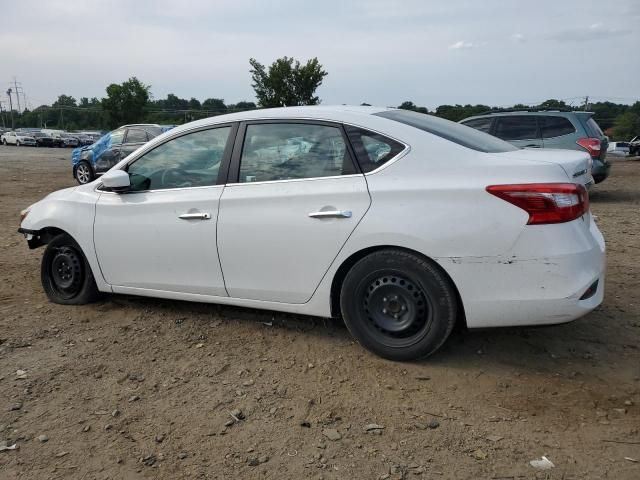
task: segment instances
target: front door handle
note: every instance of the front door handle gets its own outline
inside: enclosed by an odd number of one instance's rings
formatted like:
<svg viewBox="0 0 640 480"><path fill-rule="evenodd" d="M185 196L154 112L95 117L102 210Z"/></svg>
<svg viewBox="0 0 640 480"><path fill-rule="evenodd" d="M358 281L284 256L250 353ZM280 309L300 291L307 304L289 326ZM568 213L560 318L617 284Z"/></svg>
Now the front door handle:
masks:
<svg viewBox="0 0 640 480"><path fill-rule="evenodd" d="M188 220L192 220L196 219L201 220L207 220L211 218L211 215L208 213L184 213L186 214L182 214L178 217L181 219Z"/></svg>
<svg viewBox="0 0 640 480"><path fill-rule="evenodd" d="M343 211L335 210L333 211L321 211L309 213L308 216L314 218L349 218L353 215L351 211Z"/></svg>
<svg viewBox="0 0 640 480"><path fill-rule="evenodd" d="M532 144L528 144L530 145L525 145L524 149L525 148L541 148L540 145Z"/></svg>

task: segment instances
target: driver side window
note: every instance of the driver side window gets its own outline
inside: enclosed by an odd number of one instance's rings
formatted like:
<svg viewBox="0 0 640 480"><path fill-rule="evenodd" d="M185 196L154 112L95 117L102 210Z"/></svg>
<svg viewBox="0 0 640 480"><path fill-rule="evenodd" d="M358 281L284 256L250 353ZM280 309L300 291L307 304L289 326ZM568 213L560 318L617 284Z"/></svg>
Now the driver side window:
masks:
<svg viewBox="0 0 640 480"><path fill-rule="evenodd" d="M183 188L216 185L220 166L231 129L231 127L222 127L213 129L204 130L180 136L160 145L147 153L128 166L127 171L129 173L132 191L157 190L176 188Z"/></svg>

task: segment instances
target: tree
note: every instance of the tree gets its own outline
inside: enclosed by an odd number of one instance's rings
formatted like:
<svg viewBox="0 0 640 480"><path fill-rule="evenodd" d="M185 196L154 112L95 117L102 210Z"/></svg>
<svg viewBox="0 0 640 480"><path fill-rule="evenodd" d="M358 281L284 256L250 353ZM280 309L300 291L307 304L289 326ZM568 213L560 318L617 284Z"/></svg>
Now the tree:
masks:
<svg viewBox="0 0 640 480"><path fill-rule="evenodd" d="M144 84L135 77L131 77L126 81L121 84L110 84L106 89L107 97L102 99L102 106L107 115L107 120L110 128L115 128L123 124L136 123L143 120L145 108L149 99L150 86Z"/></svg>
<svg viewBox="0 0 640 480"><path fill-rule="evenodd" d="M315 105L320 103L319 97L315 96L316 89L322 84L324 77L329 74L323 70L317 58L309 59L305 65L301 65L299 61L285 56L276 60L268 69L253 58L249 60L253 84L259 106L264 107L296 106L303 105Z"/></svg>
<svg viewBox="0 0 640 480"><path fill-rule="evenodd" d="M59 95L57 100L52 104L52 107L76 107L76 100L74 97L63 94Z"/></svg>
<svg viewBox="0 0 640 480"><path fill-rule="evenodd" d="M409 101L405 101L397 108L401 109L413 111L421 113L428 114L429 113L427 108L425 107L420 107L416 106L413 102Z"/></svg>
<svg viewBox="0 0 640 480"><path fill-rule="evenodd" d="M613 127L614 139L622 141L629 141L634 137L640 135L640 114L630 111L629 111L617 117Z"/></svg>
<svg viewBox="0 0 640 480"><path fill-rule="evenodd" d="M202 103L202 109L213 112L218 113L224 113L227 111L227 107L225 104L223 99L215 98L206 98Z"/></svg>
<svg viewBox="0 0 640 480"><path fill-rule="evenodd" d="M256 104L253 102L243 101L241 101L232 106L234 107L232 109L231 106L228 107L230 110L239 111L253 110L257 108Z"/></svg>

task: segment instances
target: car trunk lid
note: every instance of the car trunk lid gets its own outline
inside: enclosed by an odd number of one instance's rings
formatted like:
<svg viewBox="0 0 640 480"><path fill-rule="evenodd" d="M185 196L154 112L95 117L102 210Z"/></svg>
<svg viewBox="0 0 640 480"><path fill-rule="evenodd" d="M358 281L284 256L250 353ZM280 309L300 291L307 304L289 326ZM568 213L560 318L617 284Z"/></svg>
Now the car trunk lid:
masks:
<svg viewBox="0 0 640 480"><path fill-rule="evenodd" d="M565 172L571 182L586 186L590 186L593 182L593 178L591 174L591 165L592 161L589 155L585 152L571 150L549 149L539 150L523 149L521 150L496 154L507 156L517 161L517 159L556 164L559 165Z"/></svg>

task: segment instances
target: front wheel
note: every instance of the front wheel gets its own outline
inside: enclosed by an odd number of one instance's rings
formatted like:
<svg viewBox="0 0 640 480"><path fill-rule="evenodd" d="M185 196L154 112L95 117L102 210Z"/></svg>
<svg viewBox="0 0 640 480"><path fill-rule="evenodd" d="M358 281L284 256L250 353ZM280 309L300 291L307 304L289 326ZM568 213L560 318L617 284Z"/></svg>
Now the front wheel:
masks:
<svg viewBox="0 0 640 480"><path fill-rule="evenodd" d="M16 141L16 146L19 147L20 146L20 142L18 141Z"/></svg>
<svg viewBox="0 0 640 480"><path fill-rule="evenodd" d="M429 356L441 347L449 336L455 324L457 313L457 304L455 290L447 276L432 262L412 253L395 249L385 249L373 253L358 261L347 274L342 285L340 299L341 311L347 327L356 340L369 350L385 358L398 361L405 361Z"/></svg>
<svg viewBox="0 0 640 480"><path fill-rule="evenodd" d="M87 161L81 161L76 168L75 175L77 182L82 185L86 184L92 181L95 177L91 168Z"/></svg>
<svg viewBox="0 0 640 480"><path fill-rule="evenodd" d="M91 269L78 244L67 234L61 234L52 239L48 244L44 253L41 266L41 281L47 297L54 303L70 305L86 304L97 300L100 296Z"/></svg>

